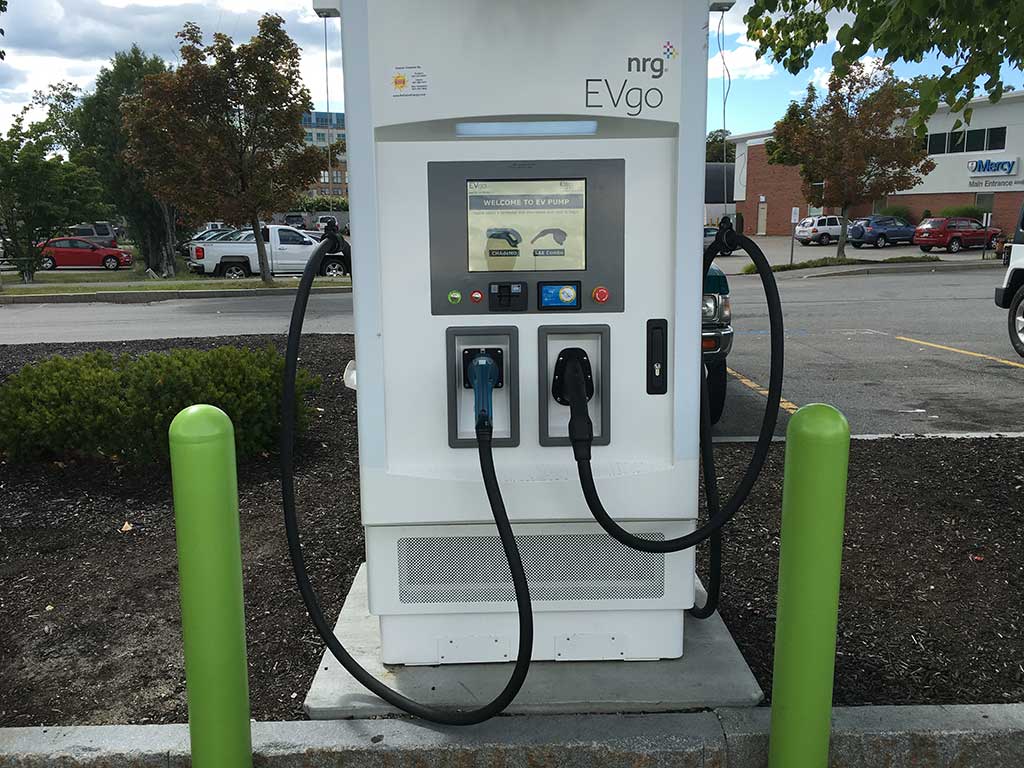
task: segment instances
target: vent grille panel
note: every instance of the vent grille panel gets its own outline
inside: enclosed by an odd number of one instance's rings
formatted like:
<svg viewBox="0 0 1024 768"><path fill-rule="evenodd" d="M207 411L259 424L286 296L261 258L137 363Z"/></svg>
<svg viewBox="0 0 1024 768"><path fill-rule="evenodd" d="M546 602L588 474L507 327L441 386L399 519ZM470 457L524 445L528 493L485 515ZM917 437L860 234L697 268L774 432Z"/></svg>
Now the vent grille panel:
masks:
<svg viewBox="0 0 1024 768"><path fill-rule="evenodd" d="M663 598L665 593L665 555L640 552L626 547L603 533L530 535L517 537L533 600L654 600ZM477 536L404 538L398 539L399 597L402 603L508 602L514 600L514 589L500 538L495 536ZM647 534L653 540L664 540L664 534Z"/></svg>

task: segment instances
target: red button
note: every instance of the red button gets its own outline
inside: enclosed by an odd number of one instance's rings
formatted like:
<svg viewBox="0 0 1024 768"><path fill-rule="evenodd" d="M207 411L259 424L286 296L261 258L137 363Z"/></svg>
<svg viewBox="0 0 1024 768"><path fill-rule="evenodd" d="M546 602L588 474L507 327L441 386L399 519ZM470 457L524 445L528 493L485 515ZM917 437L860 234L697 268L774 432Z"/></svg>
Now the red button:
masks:
<svg viewBox="0 0 1024 768"><path fill-rule="evenodd" d="M602 304L608 301L610 294L609 290L603 286L597 286L592 293L592 297L595 302Z"/></svg>
<svg viewBox="0 0 1024 768"><path fill-rule="evenodd" d="M480 303L484 297L483 293L479 290L475 290L470 293L470 298L473 303Z"/></svg>

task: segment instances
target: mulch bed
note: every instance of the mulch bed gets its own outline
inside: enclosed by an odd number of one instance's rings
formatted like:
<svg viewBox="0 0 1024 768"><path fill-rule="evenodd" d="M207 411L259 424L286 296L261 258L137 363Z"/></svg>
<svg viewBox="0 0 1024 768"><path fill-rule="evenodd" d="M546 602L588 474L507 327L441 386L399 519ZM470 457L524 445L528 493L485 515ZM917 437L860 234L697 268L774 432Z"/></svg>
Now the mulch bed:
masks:
<svg viewBox="0 0 1024 768"><path fill-rule="evenodd" d="M852 449L835 691L836 704L993 703L1024 701L1024 440L934 440L856 441ZM173 522L168 470L157 466L141 471L110 465L72 463L19 467L0 462L0 725L184 722L186 718ZM259 720L302 718L301 705L323 648L297 595L285 545L275 456L267 456L239 467L252 715ZM335 615L364 554L359 516L355 397L341 382L343 366L354 355L350 336L310 336L305 341L303 365L324 378L316 415L298 453L298 486L307 563L328 615ZM763 688L770 690L783 447L778 445L748 504L727 530L722 613ZM98 349L132 354L180 347L209 348L227 343L256 347L283 343L279 336L93 344L0 346L0 380L31 360ZM715 451L724 485L741 474L750 453L749 445L719 445Z"/></svg>

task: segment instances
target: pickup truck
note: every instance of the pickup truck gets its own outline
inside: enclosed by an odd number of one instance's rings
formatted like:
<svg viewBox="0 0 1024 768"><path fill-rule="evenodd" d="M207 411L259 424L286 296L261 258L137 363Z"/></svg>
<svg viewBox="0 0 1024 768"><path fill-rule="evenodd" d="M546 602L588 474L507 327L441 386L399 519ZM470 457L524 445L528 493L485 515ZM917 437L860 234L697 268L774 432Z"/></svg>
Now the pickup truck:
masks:
<svg viewBox="0 0 1024 768"><path fill-rule="evenodd" d="M216 240L189 244L188 269L193 272L224 277L230 279L238 279L260 273L255 233L249 232L236 239ZM269 225L262 230L271 272L275 275L296 274L302 273L318 241L289 226ZM321 274L331 277L338 277L350 273L350 250L345 242L342 253L329 255L324 261Z"/></svg>
<svg viewBox="0 0 1024 768"><path fill-rule="evenodd" d="M1024 357L1024 205L1018 215L1016 230L1011 243L1007 242L1005 247L1009 250L1008 267L1001 286L996 288L994 298L996 306L1008 310L1008 330L1011 343L1018 354Z"/></svg>

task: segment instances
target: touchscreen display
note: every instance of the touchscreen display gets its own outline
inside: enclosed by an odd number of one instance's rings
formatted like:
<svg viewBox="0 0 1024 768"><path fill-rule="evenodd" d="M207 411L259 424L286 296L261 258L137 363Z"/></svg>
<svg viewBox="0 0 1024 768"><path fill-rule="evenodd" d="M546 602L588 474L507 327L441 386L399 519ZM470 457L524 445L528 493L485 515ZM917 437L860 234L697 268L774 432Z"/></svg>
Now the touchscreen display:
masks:
<svg viewBox="0 0 1024 768"><path fill-rule="evenodd" d="M467 184L468 238L468 268L470 272L537 271L584 270L586 265L586 179L551 179L547 180L470 180Z"/></svg>

